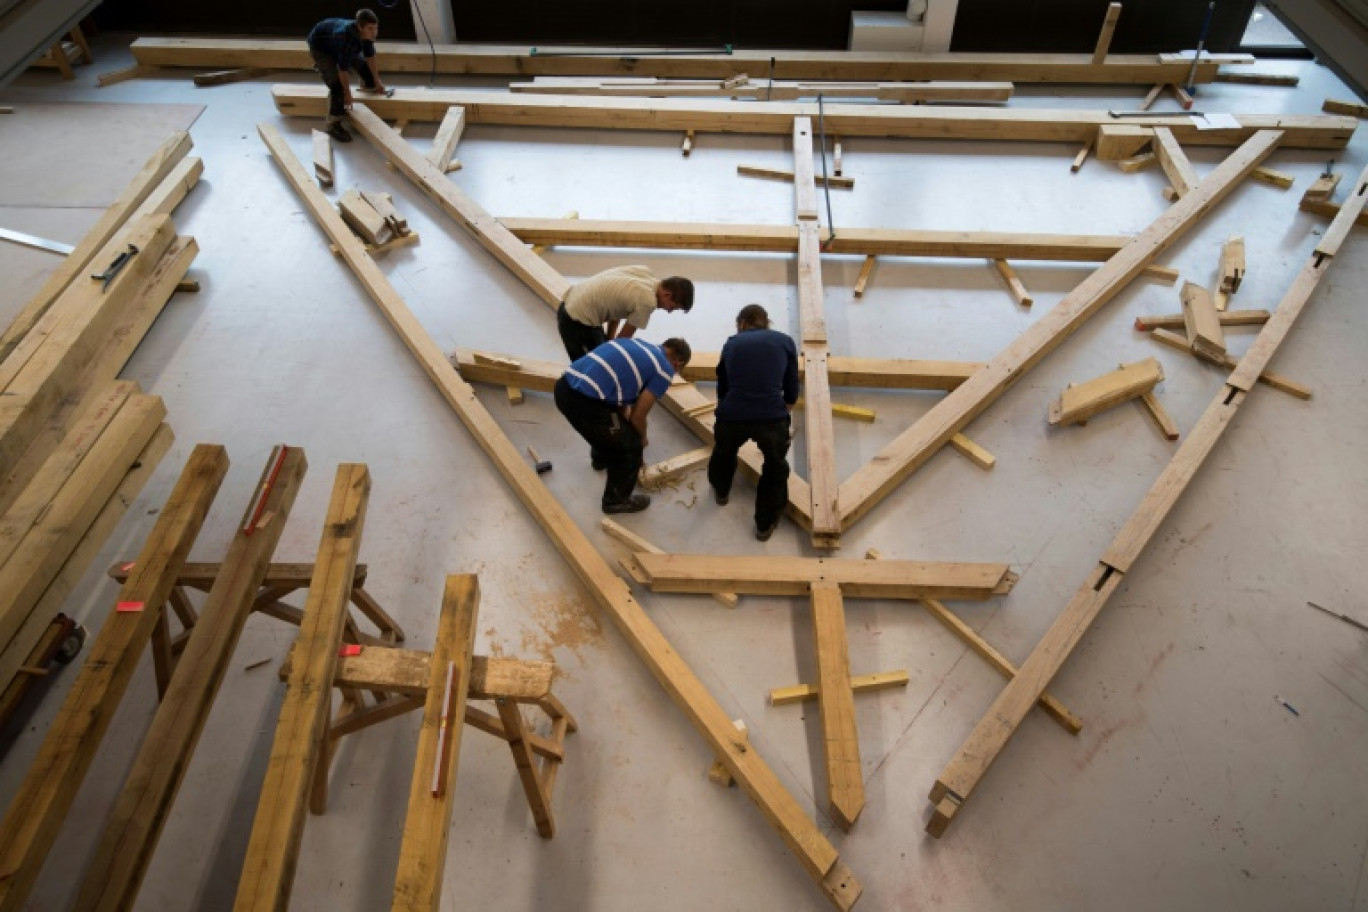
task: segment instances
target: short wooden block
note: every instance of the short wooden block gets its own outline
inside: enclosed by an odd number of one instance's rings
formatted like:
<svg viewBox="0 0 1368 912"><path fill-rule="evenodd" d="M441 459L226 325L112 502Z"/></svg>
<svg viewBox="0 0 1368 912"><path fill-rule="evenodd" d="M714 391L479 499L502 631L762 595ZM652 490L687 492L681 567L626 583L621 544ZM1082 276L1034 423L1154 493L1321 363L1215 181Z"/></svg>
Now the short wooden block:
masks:
<svg viewBox="0 0 1368 912"><path fill-rule="evenodd" d="M1245 245L1243 236L1232 236L1223 244L1220 263L1220 290L1227 295L1234 295L1238 290L1246 270Z"/></svg>
<svg viewBox="0 0 1368 912"><path fill-rule="evenodd" d="M1225 364L1226 349L1218 312L1208 289L1190 282L1185 282L1181 294L1187 339L1195 355L1216 364Z"/></svg>
<svg viewBox="0 0 1368 912"><path fill-rule="evenodd" d="M1050 407L1049 423L1056 426L1079 423L1105 410L1149 392L1163 377L1162 365L1153 357L1127 365L1122 365L1117 370L1066 389Z"/></svg>
<svg viewBox="0 0 1368 912"><path fill-rule="evenodd" d="M1144 152L1121 160L1117 163L1123 172L1134 173L1155 166L1158 160L1154 152Z"/></svg>

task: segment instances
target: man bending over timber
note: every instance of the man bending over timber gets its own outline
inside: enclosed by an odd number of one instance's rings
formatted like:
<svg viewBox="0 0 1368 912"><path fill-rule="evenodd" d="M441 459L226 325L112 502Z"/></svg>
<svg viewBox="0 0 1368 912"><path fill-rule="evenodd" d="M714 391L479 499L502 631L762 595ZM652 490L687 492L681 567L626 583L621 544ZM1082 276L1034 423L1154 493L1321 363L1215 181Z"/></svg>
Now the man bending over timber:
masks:
<svg viewBox="0 0 1368 912"><path fill-rule="evenodd" d="M364 8L357 11L354 19L328 18L315 25L308 35L307 43L316 68L329 91L328 134L340 142L350 142L352 137L342 123L353 104L349 73L354 70L360 75L365 91L392 95L393 91L382 83L375 60L374 42L378 35L379 22L375 12Z"/></svg>
<svg viewBox="0 0 1368 912"><path fill-rule="evenodd" d="M608 340L632 338L637 330L645 329L654 310L689 312L693 305L694 287L690 280L677 276L658 281L647 267L635 265L611 268L571 287L558 310L558 331L571 362L577 360Z"/></svg>

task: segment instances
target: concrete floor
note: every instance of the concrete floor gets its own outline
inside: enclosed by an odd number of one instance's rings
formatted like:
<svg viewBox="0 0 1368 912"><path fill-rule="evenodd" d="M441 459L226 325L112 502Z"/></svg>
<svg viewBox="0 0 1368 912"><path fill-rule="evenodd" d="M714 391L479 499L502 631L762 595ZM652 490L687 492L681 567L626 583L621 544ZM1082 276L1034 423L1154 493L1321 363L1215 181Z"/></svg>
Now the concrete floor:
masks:
<svg viewBox="0 0 1368 912"><path fill-rule="evenodd" d="M767 689L814 677L810 622L803 600L749 597L733 612L704 597L642 596L648 611L729 714L746 719L756 748L829 835L865 887L860 909L1368 910L1368 779L1368 635L1305 606L1308 599L1368 621L1356 563L1366 551L1368 391L1368 237L1356 230L1272 366L1316 391L1308 403L1260 386L1051 689L1087 723L1074 738L1038 712L1027 720L943 841L924 835L929 786L998 692L1002 679L923 612L905 602L848 602L852 672L908 669L909 686L856 699L869 804L850 835L828 821L816 712L767 705ZM706 781L710 751L591 601L324 240L256 136L258 121L278 123L306 158L310 123L277 116L265 81L201 90L179 77L94 88L94 74L128 64L125 42L106 37L75 84L34 72L0 94L18 108L68 102L205 105L191 132L206 173L175 219L202 247L192 271L204 290L174 299L124 373L165 398L178 441L67 607L96 629L116 590L99 569L135 552L195 441L224 442L235 462L193 557L220 557L273 442L305 446L312 467L277 556L311 560L336 463L368 462L374 483L363 549L372 591L423 648L430 644L446 572L479 572L483 595L476 651L557 661L557 691L580 720L556 794L557 837L538 838L505 747L472 730L463 745L443 909L826 909L826 903L749 799ZM1177 287L1138 280L967 429L1000 460L989 474L943 451L845 537L844 555L1010 562L1022 579L1007 599L951 606L1015 662L1026 657L1174 452L1137 405L1122 406L1080 428L1050 429L1045 409L1065 385L1152 354L1166 370L1157 394L1185 433L1221 386L1223 375L1132 330L1135 315L1178 311ZM792 187L736 177L737 162L789 167L784 138L701 135L687 160L675 134L473 127L466 131L453 180L495 215L787 223ZM1071 146L854 140L844 150L857 189L831 194L837 226L1111 233L1136 233L1164 211L1159 171L1129 175L1096 160L1070 175ZM229 909L284 688L260 659L283 657L295 630L258 615L250 620L144 885L139 909ZM1086 265L1018 264L1036 307L1018 309L987 262L881 259L864 299L851 297L860 257L823 259L832 351L867 356L987 360L1088 275ZM338 186L388 190L423 240L382 265L438 343L559 359L556 330L545 306L361 141L337 149ZM336 764L329 814L308 819L294 893L296 909L373 910L389 901L418 722L412 716L349 738ZM1268 161L1298 179L1291 192L1246 182L1163 258L1193 281L1210 284L1226 236L1246 236L1250 270L1233 307L1274 307L1327 224L1295 208L1328 156L1292 149ZM646 338L683 334L701 351L720 348L739 306L759 300L792 332L797 322L793 257L554 249L548 260L571 279L626 261L693 277L700 293L693 314L657 317ZM155 704L150 666L139 670L32 898L32 909L66 908ZM788 524L765 546L750 538L750 486L722 510L697 475L627 524L669 551L808 554L804 536ZM514 409L492 388L481 396L513 440L556 462L546 483L612 560L618 552L597 530L599 477L545 395ZM1201 87L1203 110L1309 113L1348 90L1315 64L1267 62L1258 69L1300 73L1300 88ZM844 478L937 401L939 395L836 390L835 399L878 409L876 424L838 423L837 459ZM63 672L5 743L0 798L9 801L74 676ZM1141 89L1020 89L1014 107L1135 107ZM11 227L74 242L89 221L13 211ZM652 423L651 461L698 445L664 415ZM1368 131L1361 131L1335 167L1354 176L1368 161ZM49 180L67 181L66 148L52 146ZM1192 149L1201 175L1222 153ZM414 125L412 140L425 149L436 125ZM2 305L15 312L27 296L11 289ZM1236 354L1253 334L1231 333Z"/></svg>

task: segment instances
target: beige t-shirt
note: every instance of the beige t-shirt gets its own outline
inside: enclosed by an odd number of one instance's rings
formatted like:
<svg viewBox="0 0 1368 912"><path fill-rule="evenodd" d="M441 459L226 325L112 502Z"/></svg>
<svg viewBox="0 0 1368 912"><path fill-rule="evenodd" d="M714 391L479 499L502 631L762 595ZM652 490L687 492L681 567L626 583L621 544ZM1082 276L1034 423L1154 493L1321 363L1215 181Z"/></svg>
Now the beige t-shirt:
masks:
<svg viewBox="0 0 1368 912"><path fill-rule="evenodd" d="M617 267L604 271L570 288L565 297L566 313L577 322L592 326L623 319L638 330L645 329L657 304L655 290L659 283L647 267L638 265Z"/></svg>

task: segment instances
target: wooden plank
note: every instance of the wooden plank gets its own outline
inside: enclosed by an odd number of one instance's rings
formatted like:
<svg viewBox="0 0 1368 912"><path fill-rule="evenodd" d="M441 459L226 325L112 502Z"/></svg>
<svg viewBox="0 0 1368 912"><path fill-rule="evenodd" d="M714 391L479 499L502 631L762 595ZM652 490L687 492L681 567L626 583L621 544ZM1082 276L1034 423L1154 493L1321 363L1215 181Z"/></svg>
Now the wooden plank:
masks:
<svg viewBox="0 0 1368 912"><path fill-rule="evenodd" d="M1299 204L1300 211L1308 212L1332 219L1339 213L1340 206L1334 203L1303 199ZM1354 224L1360 227L1368 227L1368 213L1361 213Z"/></svg>
<svg viewBox="0 0 1368 912"><path fill-rule="evenodd" d="M907 686L910 677L906 670L868 674L849 678L849 687L856 695L880 690ZM769 690L769 698L771 706L780 706L818 700L819 685L799 684Z"/></svg>
<svg viewBox="0 0 1368 912"><path fill-rule="evenodd" d="M1251 179L1284 189L1290 188L1294 182L1294 176L1266 167L1260 167L1250 174Z"/></svg>
<svg viewBox="0 0 1368 912"><path fill-rule="evenodd" d="M802 102L741 102L695 99L568 98L454 89L398 89L392 98L369 98L364 106L379 117L435 121L453 104L465 106L468 124L644 130L679 132L689 129L711 132L789 136L794 116L818 116L817 104ZM840 104L825 111L826 131L848 138L859 136L919 139L959 139L1079 143L1117 122L1104 110ZM1284 148L1345 148L1357 126L1356 119L1331 115L1238 115L1239 128L1199 130L1187 114L1146 118L1146 126L1167 126L1182 144L1237 147L1260 131L1275 130L1284 133ZM322 84L276 85L272 94L282 115L316 117L326 114L327 90Z"/></svg>
<svg viewBox="0 0 1368 912"><path fill-rule="evenodd" d="M538 774L529 734L526 730L519 706L511 701L500 699L495 701L500 720L514 758L515 764L539 833L543 838L553 838L555 831L554 817L550 808L550 793Z"/></svg>
<svg viewBox="0 0 1368 912"><path fill-rule="evenodd" d="M274 71L270 68L254 67L249 66L198 74L192 80L196 87L210 87L246 81L264 76L272 75Z"/></svg>
<svg viewBox="0 0 1368 912"><path fill-rule="evenodd" d="M1267 322L1270 317L1270 312L1263 309L1251 309L1249 310L1227 310L1219 313L1218 318L1222 327L1237 326L1260 325ZM1185 319L1182 313L1150 315L1140 315L1135 318L1135 329L1139 331L1147 331L1160 328L1171 329L1185 329Z"/></svg>
<svg viewBox="0 0 1368 912"><path fill-rule="evenodd" d="M1349 198L1342 207L1340 215L1336 216L1332 223L1322 236L1314 251L1318 257L1334 257L1342 243L1356 223L1363 221L1365 194L1368 194L1368 184L1361 178L1351 186ZM1344 211L1353 211L1358 214L1348 219L1340 218Z"/></svg>
<svg viewBox="0 0 1368 912"><path fill-rule="evenodd" d="M1220 292L1231 296L1238 291L1246 269L1245 252L1245 244L1243 236L1236 235L1231 237L1223 244L1220 261Z"/></svg>
<svg viewBox="0 0 1368 912"><path fill-rule="evenodd" d="M804 432L811 494L812 542L814 547L829 548L839 547L840 526L834 446L834 429L827 369L827 345L823 341L804 341L801 348L804 395ZM800 307L804 314L804 326L810 326L814 323L812 299L800 279L799 289ZM820 308L820 285L818 281L816 296Z"/></svg>
<svg viewBox="0 0 1368 912"><path fill-rule="evenodd" d="M1137 362L1122 365L1116 370L1064 390L1060 398L1050 406L1049 423L1053 425L1068 425L1083 422L1096 414L1149 392L1163 377L1162 365L1153 357Z"/></svg>
<svg viewBox="0 0 1368 912"><path fill-rule="evenodd" d="M105 87L133 79L156 75L164 71L158 66L135 65L106 72L97 76L96 83L98 87Z"/></svg>
<svg viewBox="0 0 1368 912"><path fill-rule="evenodd" d="M1153 85L1139 106L1138 110L1147 112L1164 89L1165 85L1161 83Z"/></svg>
<svg viewBox="0 0 1368 912"><path fill-rule="evenodd" d="M335 171L334 167L333 150L329 134L323 131L313 130L312 134L313 164L316 178L321 188L329 188L333 187Z"/></svg>
<svg viewBox="0 0 1368 912"><path fill-rule="evenodd" d="M920 599L927 598L983 600L1009 592L1015 578L1006 564L947 562L889 561L796 557L767 555L762 562L748 556L637 553L635 557L647 576L653 592L694 592L733 591L743 594L806 596L812 580L825 580L839 585L846 598Z"/></svg>
<svg viewBox="0 0 1368 912"><path fill-rule="evenodd" d="M362 195L359 190L353 188L345 192L338 201L338 207L344 219L363 240L372 245L379 246L388 242L393 237L394 232L389 224Z"/></svg>
<svg viewBox="0 0 1368 912"><path fill-rule="evenodd" d="M1157 398L1152 392L1146 392L1139 398L1166 439L1175 440L1180 436L1177 426Z"/></svg>
<svg viewBox="0 0 1368 912"><path fill-rule="evenodd" d="M1141 271L1141 275L1167 282L1171 284L1175 282L1179 276L1179 270L1152 264L1147 266Z"/></svg>
<svg viewBox="0 0 1368 912"><path fill-rule="evenodd" d="M1084 143L1071 164L1071 172L1076 173L1080 170L1094 147L1095 137L1089 137Z"/></svg>
<svg viewBox="0 0 1368 912"><path fill-rule="evenodd" d="M28 529L0 571L0 643L9 643L64 563L157 430L166 412L160 398L138 395L126 401L56 495L49 502L47 509Z"/></svg>
<svg viewBox="0 0 1368 912"><path fill-rule="evenodd" d="M1101 262L1111 257L1131 239L1124 236L1039 234L999 232L842 228L833 241L828 228L819 229L823 254L846 254ZM629 221L580 219L503 218L498 220L523 242L534 244L675 249L796 252L799 243L797 226Z"/></svg>
<svg viewBox="0 0 1368 912"><path fill-rule="evenodd" d="M998 396L1096 312L1238 184L1240 180L1277 146L1279 134L1271 132L1259 135L1221 164L1192 192L1173 205L1128 246L1089 277L988 364L950 394L841 485L840 496L843 528L848 528L996 400Z"/></svg>
<svg viewBox="0 0 1368 912"><path fill-rule="evenodd" d="M307 469L304 451L296 447L281 453L277 472L274 452L258 481L258 490L265 490L264 513L275 518L263 527L244 532L245 525L256 517L250 503L230 544L222 568L191 632L174 676L158 708L104 828L74 907L79 910L117 910L133 908L146 871L240 636Z"/></svg>
<svg viewBox="0 0 1368 912"><path fill-rule="evenodd" d="M1154 152L1145 151L1121 160L1117 163L1121 171L1128 173L1135 173L1149 168L1157 164L1157 158Z"/></svg>
<svg viewBox="0 0 1368 912"><path fill-rule="evenodd" d="M1124 159L1139 153L1154 139L1151 127L1112 122L1100 124L1096 133L1095 151L1099 159L1110 161Z"/></svg>
<svg viewBox="0 0 1368 912"><path fill-rule="evenodd" d="M465 108L458 106L452 106L443 114L440 125L427 157L433 166L444 173L448 170L456 149L462 137L465 126Z"/></svg>
<svg viewBox="0 0 1368 912"><path fill-rule="evenodd" d="M837 825L848 832L863 809L865 800L859 749L859 737L855 719L854 696L850 681L849 659L842 594L839 586L829 581L812 582L810 598L813 617L814 649L818 673L818 698L830 812Z"/></svg>
<svg viewBox="0 0 1368 912"><path fill-rule="evenodd" d="M738 166L738 173L745 175L775 177L783 174L782 179L791 180L795 186L795 213L797 222L817 219L816 178L814 174L812 131L811 117L794 117L793 124L794 169L792 173L773 171L769 169L753 169L746 166ZM834 186L829 181L826 186Z"/></svg>
<svg viewBox="0 0 1368 912"><path fill-rule="evenodd" d="M865 291L867 283L871 275L877 258L869 254L864 260L853 291L854 297L858 298L862 297Z"/></svg>
<svg viewBox="0 0 1368 912"><path fill-rule="evenodd" d="M1092 63L1099 66L1104 64L1110 45L1116 25L1122 10L1122 3L1114 2L1109 4L1107 10L1092 57Z"/></svg>
<svg viewBox="0 0 1368 912"><path fill-rule="evenodd" d="M343 464L338 467L297 642L298 655L280 713L235 902L235 909L287 909L302 834L306 805L318 756L326 738L332 682L343 632L349 593L364 523L371 481L365 465ZM312 190L321 194L296 161L296 166Z"/></svg>
<svg viewBox="0 0 1368 912"><path fill-rule="evenodd" d="M221 446L201 445L196 447L138 557L135 573L119 591L116 604L131 608L112 611L92 643L86 647L86 658L0 826L0 910L20 910L35 882L118 705L138 665L138 658L149 640L179 568L188 553L227 470L228 459Z"/></svg>
<svg viewBox="0 0 1368 912"><path fill-rule="evenodd" d="M996 460L991 453L961 433L957 433L950 438L949 444L976 465L985 470L990 470L995 466Z"/></svg>
<svg viewBox="0 0 1368 912"><path fill-rule="evenodd" d="M1160 165L1178 196L1184 196L1201 182L1189 160L1169 128L1156 125L1154 129L1154 140L1153 145Z"/></svg>
<svg viewBox="0 0 1368 912"><path fill-rule="evenodd" d="M1033 299L1020 280L1019 277L1006 260L1002 259L993 259L992 262L996 270L1006 283L1009 291L1018 305L1025 307L1032 307Z"/></svg>
<svg viewBox="0 0 1368 912"><path fill-rule="evenodd" d="M1185 282L1181 291L1182 309L1187 338L1193 353L1199 357L1217 364L1223 364L1226 354L1223 330L1210 291L1191 282Z"/></svg>
<svg viewBox="0 0 1368 912"><path fill-rule="evenodd" d="M1291 87L1299 84L1299 75L1258 73L1220 72L1214 76L1213 81L1232 83Z"/></svg>
<svg viewBox="0 0 1368 912"><path fill-rule="evenodd" d="M1189 110L1193 107L1194 101L1192 97L1181 84L1173 83L1168 86L1175 99L1184 110Z"/></svg>
<svg viewBox="0 0 1368 912"><path fill-rule="evenodd" d="M639 485L649 490L656 490L665 485L706 465L711 458L712 447L701 447L644 467L639 471Z"/></svg>
<svg viewBox="0 0 1368 912"><path fill-rule="evenodd" d="M807 182L799 182L794 172L773 168L743 164L737 166L737 174L741 176L753 177L794 183L796 187L807 186ZM854 189L854 179L849 177L831 176L811 176L811 163L808 168L809 182L814 186L824 186L836 189ZM799 215L798 220L816 219L816 211L814 207L811 216ZM815 192L813 192L813 203L815 208ZM807 118L794 118L798 120Z"/></svg>
<svg viewBox="0 0 1368 912"><path fill-rule="evenodd" d="M732 721L635 600L626 584L617 576L529 466L420 324L305 172L277 130L268 123L258 128L270 151L310 211L437 388L603 610L613 620L629 644L736 779L834 907L848 910L860 896L861 886L830 842L754 749L739 750L734 746Z"/></svg>
<svg viewBox="0 0 1368 912"><path fill-rule="evenodd" d="M565 95L598 95L664 98L677 97L722 97L755 101L790 101L822 95L828 100L839 98L874 99L909 104L933 102L954 102L974 104L1006 102L1012 97L1014 86L1009 82L809 82L782 80L769 80L731 84L732 80L599 79L567 77L538 77L531 82L512 82L507 86L511 92Z"/></svg>
<svg viewBox="0 0 1368 912"><path fill-rule="evenodd" d="M377 50L388 72L430 73L435 63L438 74L528 76L612 76L723 79L767 72L771 56L781 60L787 78L807 80L912 81L945 79L975 81L1153 84L1187 81L1191 59L1150 55L1110 55L1103 65L1093 65L1090 54L1000 54L809 51L734 48L726 54L635 55L615 47L539 47L539 54L529 55L527 46L474 44L436 45L434 54L410 42L377 42ZM141 64L160 66L211 67L261 66L308 71L313 65L304 40L140 37L131 44L134 57ZM1202 55L1193 81L1204 84L1215 79L1222 64L1251 62L1247 55Z"/></svg>
<svg viewBox="0 0 1368 912"><path fill-rule="evenodd" d="M165 179L177 163L184 159L192 146L188 133L176 131L163 143L67 257L52 274L0 337L0 361L7 359L18 343L38 321L65 288L76 278L85 273L93 258L100 252L119 229Z"/></svg>
<svg viewBox="0 0 1368 912"><path fill-rule="evenodd" d="M1343 175L1331 173L1327 171L1319 176L1305 192L1303 196L1303 202L1309 201L1328 202L1332 196Z"/></svg>
<svg viewBox="0 0 1368 912"><path fill-rule="evenodd" d="M1258 376L1258 381L1302 400L1309 400L1312 396L1311 388L1265 369ZM1152 339L1174 349L1192 354L1192 347L1184 336L1159 327L1150 333ZM1239 364L1236 359L1227 354L1224 360L1216 366L1232 370Z"/></svg>
<svg viewBox="0 0 1368 912"><path fill-rule="evenodd" d="M431 658L431 672L423 711L391 909L412 912L439 909L462 735L480 596L478 578L472 574L454 574L447 576L435 643ZM439 794L433 794L434 766L443 785ZM450 674L451 694L446 694L444 684Z"/></svg>
<svg viewBox="0 0 1368 912"><path fill-rule="evenodd" d="M1322 111L1329 113L1346 115L1358 118L1368 118L1368 105L1358 103L1332 99L1325 99L1322 106Z"/></svg>
<svg viewBox="0 0 1368 912"><path fill-rule="evenodd" d="M620 524L608 518L603 518L600 522L600 528L609 536L627 547L634 553L640 553L665 554L663 550L648 541L643 537L630 531ZM738 596L732 592L711 592L710 595L718 602L729 608L735 608L739 602Z"/></svg>
<svg viewBox="0 0 1368 912"><path fill-rule="evenodd" d="M1311 256L1231 378L1212 401L1168 465L1114 539L1102 558L1023 664L1019 675L1008 684L935 782L929 797L936 809L927 831L940 836L1019 726L1030 707L1048 685L1172 509L1239 410L1251 383L1275 352L1333 260ZM1360 196L1354 209L1347 208L1341 217L1352 223L1365 199ZM1247 385L1238 387L1233 382L1238 376ZM1368 182L1368 168L1358 180Z"/></svg>

